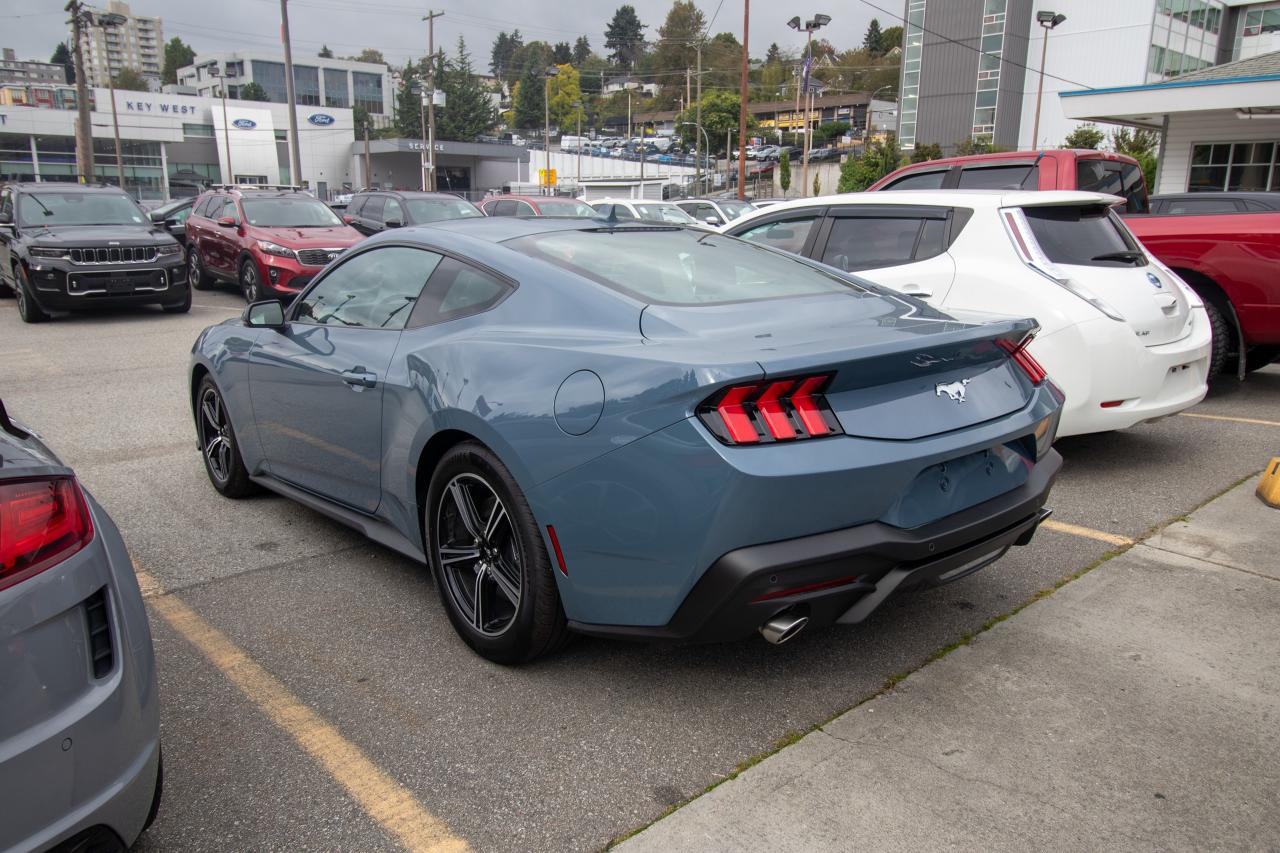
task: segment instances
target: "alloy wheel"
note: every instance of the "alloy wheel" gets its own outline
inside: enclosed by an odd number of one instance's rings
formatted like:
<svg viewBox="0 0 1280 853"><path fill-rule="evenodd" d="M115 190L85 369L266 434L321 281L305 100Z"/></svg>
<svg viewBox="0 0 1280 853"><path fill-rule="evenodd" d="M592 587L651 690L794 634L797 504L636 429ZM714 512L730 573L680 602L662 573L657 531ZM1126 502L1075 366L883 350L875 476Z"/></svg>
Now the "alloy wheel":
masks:
<svg viewBox="0 0 1280 853"><path fill-rule="evenodd" d="M455 476L445 488L439 502L434 540L446 590L458 611L479 634L491 637L502 635L515 621L523 595L523 554L510 513L493 488L480 476L468 473Z"/></svg>
<svg viewBox="0 0 1280 853"><path fill-rule="evenodd" d="M15 275L15 285L13 289L16 302L16 306L20 314L24 319L27 315L27 310L25 289L20 281Z"/></svg>
<svg viewBox="0 0 1280 853"><path fill-rule="evenodd" d="M189 281L193 283L200 280L201 275L200 264L197 252L193 250L188 253Z"/></svg>
<svg viewBox="0 0 1280 853"><path fill-rule="evenodd" d="M210 387L205 390L200 399L200 438L202 451L210 472L218 482L224 483L230 478L233 461L230 424L224 406L217 391Z"/></svg>
<svg viewBox="0 0 1280 853"><path fill-rule="evenodd" d="M251 262L246 262L242 268L242 287L246 301L251 304L260 300L258 278L256 265Z"/></svg>

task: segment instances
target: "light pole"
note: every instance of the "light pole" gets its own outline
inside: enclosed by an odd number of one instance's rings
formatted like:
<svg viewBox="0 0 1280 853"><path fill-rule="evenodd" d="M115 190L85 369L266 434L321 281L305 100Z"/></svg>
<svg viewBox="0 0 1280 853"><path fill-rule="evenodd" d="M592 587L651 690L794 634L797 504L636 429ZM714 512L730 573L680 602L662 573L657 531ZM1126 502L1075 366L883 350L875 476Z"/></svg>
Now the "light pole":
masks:
<svg viewBox="0 0 1280 853"><path fill-rule="evenodd" d="M701 132L702 138L706 144L706 151L710 152L710 146L709 137L706 131L698 122L681 122L681 126L691 126L696 128L697 132ZM699 194L702 194L702 188L700 182L701 166L703 154L699 151L697 155L697 172L698 176L695 180L695 184L698 188ZM697 148L697 133L695 133L695 148ZM726 150L726 155L728 154L728 150Z"/></svg>
<svg viewBox="0 0 1280 853"><path fill-rule="evenodd" d="M581 172L582 138L581 130L582 114L582 109L583 105L582 101L574 101L571 105L575 111L577 121L576 170L576 175L577 191L581 192Z"/></svg>
<svg viewBox="0 0 1280 853"><path fill-rule="evenodd" d="M1032 148L1039 148L1038 132L1043 91L1044 71L1047 52L1048 33L1066 20L1066 15L1047 10L1037 12L1037 22L1044 30L1042 49L1042 54L1033 127Z"/></svg>
<svg viewBox="0 0 1280 853"><path fill-rule="evenodd" d="M435 84L434 72L435 66L434 43L434 19L443 16L444 12L432 11L422 18L428 23L427 79L425 89L427 100L426 132L424 136L424 141L427 147L427 159L424 163L424 189L437 190L434 154L435 125L434 118Z"/></svg>
<svg viewBox="0 0 1280 853"><path fill-rule="evenodd" d="M120 189L125 191L125 178L117 111L115 101L114 76L111 71L109 57L107 63L107 73L111 103L114 134L115 154ZM75 13L81 20L81 25L96 26L101 28L105 31L125 24L128 20L124 15L113 13L95 13L77 5ZM90 142L88 154L89 174L91 178L95 172L92 147ZM82 67L78 72L78 80L83 73Z"/></svg>
<svg viewBox="0 0 1280 853"><path fill-rule="evenodd" d="M559 75L559 68L553 64L545 68L544 78L544 195L551 195L551 168L549 138L549 110L550 80Z"/></svg>
<svg viewBox="0 0 1280 853"><path fill-rule="evenodd" d="M224 144L226 148L227 166L226 184L234 184L234 173L232 165L228 118L226 106L226 82L216 64L209 68L208 73L210 77L219 78L219 89L221 97L224 129Z"/></svg>
<svg viewBox="0 0 1280 853"><path fill-rule="evenodd" d="M807 35L806 51L807 55L803 80L805 103L805 135L803 141L802 195L806 196L810 193L809 174L809 156L811 148L812 126L811 128L812 98L810 76L813 61L812 46L812 33L831 22L831 16L823 14L815 14L811 20L802 23L801 18L797 16L788 21L788 26L798 31L804 31Z"/></svg>
<svg viewBox="0 0 1280 853"><path fill-rule="evenodd" d="M64 9L71 13L71 23L73 28L74 50L74 66L76 74L77 112L75 149L80 183L92 182L94 176L91 121L89 107L87 83L83 56L82 31L88 12L84 10L78 0L70 0ZM108 74L110 69L108 59Z"/></svg>
<svg viewBox="0 0 1280 853"><path fill-rule="evenodd" d="M886 85L875 90L868 101L866 114L864 118L864 135L863 154L865 155L869 140L873 115L876 111L873 107L876 96L882 91L888 90L893 91L894 85Z"/></svg>
<svg viewBox="0 0 1280 853"><path fill-rule="evenodd" d="M748 119L749 97L749 14L750 0L744 0L744 8L742 52L739 87L739 154L737 198L745 202L746 160L746 139Z"/></svg>

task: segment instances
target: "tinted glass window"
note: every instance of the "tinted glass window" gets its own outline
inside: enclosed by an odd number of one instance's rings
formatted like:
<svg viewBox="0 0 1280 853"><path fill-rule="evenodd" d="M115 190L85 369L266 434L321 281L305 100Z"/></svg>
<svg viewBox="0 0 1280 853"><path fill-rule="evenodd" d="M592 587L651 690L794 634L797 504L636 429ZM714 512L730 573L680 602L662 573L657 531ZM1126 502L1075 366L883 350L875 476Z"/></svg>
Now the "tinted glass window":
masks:
<svg viewBox="0 0 1280 853"><path fill-rule="evenodd" d="M731 220L737 219L746 214L755 210L755 206L751 204L739 201L721 201L720 207L728 217Z"/></svg>
<svg viewBox="0 0 1280 853"><path fill-rule="evenodd" d="M634 220L637 218L633 212L626 205L614 205L614 214L618 220Z"/></svg>
<svg viewBox="0 0 1280 853"><path fill-rule="evenodd" d="M245 198L242 202L246 220L252 225L262 227L331 227L341 225L341 221L327 205L315 199L307 198Z"/></svg>
<svg viewBox="0 0 1280 853"><path fill-rule="evenodd" d="M346 214L352 216L360 216L362 207L365 205L367 197L363 196L355 196L347 207Z"/></svg>
<svg viewBox="0 0 1280 853"><path fill-rule="evenodd" d="M736 234L741 239L789 252L800 253L803 249L809 234L816 220L816 214L767 223L749 228Z"/></svg>
<svg viewBox="0 0 1280 853"><path fill-rule="evenodd" d="M385 202L385 197L379 196L373 196L368 198L363 207L361 214L363 218L376 222L382 222Z"/></svg>
<svg viewBox="0 0 1280 853"><path fill-rule="evenodd" d="M492 216L516 216L517 204L514 200L501 200L489 204L486 208L486 212Z"/></svg>
<svg viewBox="0 0 1280 853"><path fill-rule="evenodd" d="M607 203L598 203L591 206L599 216L607 218L614 205Z"/></svg>
<svg viewBox="0 0 1280 853"><path fill-rule="evenodd" d="M383 220L387 222L397 221L404 225L405 219L404 212L398 200L388 197L385 201L383 212Z"/></svg>
<svg viewBox="0 0 1280 853"><path fill-rule="evenodd" d="M512 290L507 283L486 272L451 258L444 258L433 273L421 298L413 310L410 326L414 327L448 321L480 313L495 305Z"/></svg>
<svg viewBox="0 0 1280 853"><path fill-rule="evenodd" d="M513 215L520 216L532 216L537 215L537 213L530 204L522 201L517 201L513 203L514 205L514 211Z"/></svg>
<svg viewBox="0 0 1280 853"><path fill-rule="evenodd" d="M1173 214L1194 214L1232 212L1237 212L1238 208L1235 201L1227 199L1179 199L1166 201L1162 213Z"/></svg>
<svg viewBox="0 0 1280 853"><path fill-rule="evenodd" d="M1039 189L1038 167L1028 164L1008 165L979 168L969 167L961 171L958 187L968 189Z"/></svg>
<svg viewBox="0 0 1280 853"><path fill-rule="evenodd" d="M1146 213L1149 209L1149 201L1143 173L1140 167L1133 164L1121 164L1121 175L1123 187L1123 194L1126 200L1126 212Z"/></svg>
<svg viewBox="0 0 1280 853"><path fill-rule="evenodd" d="M549 199L538 201L542 216L568 217L592 217L596 215L594 210L583 202L571 199Z"/></svg>
<svg viewBox="0 0 1280 853"><path fill-rule="evenodd" d="M13 209L12 192L8 190L0 191L0 215L6 222L12 221L13 215Z"/></svg>
<svg viewBox="0 0 1280 853"><path fill-rule="evenodd" d="M1049 259L1056 263L1092 266L1132 266L1136 263L1145 265L1145 259L1127 255L1137 250L1137 245L1118 224L1110 209L1097 207L1073 207L1053 206L1024 208L1024 212L1037 242Z"/></svg>
<svg viewBox="0 0 1280 853"><path fill-rule="evenodd" d="M221 208L218 212L216 218L230 217L238 222L239 218L238 213L234 199L226 198Z"/></svg>
<svg viewBox="0 0 1280 853"><path fill-rule="evenodd" d="M441 261L441 255L416 248L389 246L364 252L332 269L316 286L300 298L295 317L299 322L350 327L399 329L404 327L426 282Z"/></svg>
<svg viewBox="0 0 1280 853"><path fill-rule="evenodd" d="M694 224L696 220L673 204L662 204L650 202L636 204L635 206L642 219L649 221L662 222L677 224Z"/></svg>
<svg viewBox="0 0 1280 853"><path fill-rule="evenodd" d="M835 219L822 257L824 263L849 271L891 266L911 262L924 220L917 218L882 218L842 217Z"/></svg>
<svg viewBox="0 0 1280 853"><path fill-rule="evenodd" d="M413 222L422 223L465 218L480 217L484 214L469 202L462 199L438 198L425 199L421 198L411 198L405 201Z"/></svg>
<svg viewBox="0 0 1280 853"><path fill-rule="evenodd" d="M642 301L690 305L848 292L853 285L806 265L802 261L740 240L694 228L652 228L643 230L593 231L556 231L515 239L504 245L576 273Z"/></svg>
<svg viewBox="0 0 1280 853"><path fill-rule="evenodd" d="M935 171L918 172L904 176L894 181L882 189L889 190L936 189L941 188L948 170L933 170Z"/></svg>
<svg viewBox="0 0 1280 853"><path fill-rule="evenodd" d="M196 203L194 210L194 215L205 217L209 216L209 208L217 196L210 195L199 198Z"/></svg>

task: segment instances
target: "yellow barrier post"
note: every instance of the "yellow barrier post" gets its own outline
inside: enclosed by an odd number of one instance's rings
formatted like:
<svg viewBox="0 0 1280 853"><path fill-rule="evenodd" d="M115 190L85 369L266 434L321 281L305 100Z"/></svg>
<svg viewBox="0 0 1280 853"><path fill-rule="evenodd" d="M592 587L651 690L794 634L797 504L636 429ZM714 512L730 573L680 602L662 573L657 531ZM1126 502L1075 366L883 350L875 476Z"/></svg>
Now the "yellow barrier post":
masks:
<svg viewBox="0 0 1280 853"><path fill-rule="evenodd" d="M1280 457L1274 457L1269 462L1260 479L1256 492L1260 500L1274 508L1280 508Z"/></svg>

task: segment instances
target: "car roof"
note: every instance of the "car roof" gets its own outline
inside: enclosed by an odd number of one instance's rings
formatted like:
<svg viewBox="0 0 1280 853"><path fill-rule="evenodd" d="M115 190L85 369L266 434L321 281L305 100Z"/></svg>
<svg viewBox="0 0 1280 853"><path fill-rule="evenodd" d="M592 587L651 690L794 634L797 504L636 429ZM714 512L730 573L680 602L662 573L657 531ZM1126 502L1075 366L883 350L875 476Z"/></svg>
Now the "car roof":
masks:
<svg viewBox="0 0 1280 853"><path fill-rule="evenodd" d="M1127 162L1136 162L1129 156L1112 152L1093 149L1034 149L1030 150L994 152L966 155L958 155L906 165L900 170L920 170L934 165L944 167L989 161L1034 161L1043 156L1051 155L1064 155L1082 159L1120 160Z"/></svg>
<svg viewBox="0 0 1280 853"><path fill-rule="evenodd" d="M605 198L594 199L587 203L592 205L600 203L612 203L616 204L621 203L634 204L638 203L653 204L675 204L674 200L644 199L613 197L603 197Z"/></svg>
<svg viewBox="0 0 1280 853"><path fill-rule="evenodd" d="M461 200L467 200L453 193L436 191L390 190L363 190L353 194L353 196L378 194L394 196L407 199L418 198L435 198Z"/></svg>
<svg viewBox="0 0 1280 853"><path fill-rule="evenodd" d="M66 182L14 182L3 185L18 192L31 192L35 191L52 192L75 192L109 194L124 194L123 190L113 185L103 184L82 184Z"/></svg>
<svg viewBox="0 0 1280 853"><path fill-rule="evenodd" d="M863 205L900 205L961 206L979 208L1042 206L1081 204L1116 204L1122 202L1121 198L1103 193L1061 190L1039 191L1005 190L910 190L850 193L808 198L792 199L772 204L762 210L771 213L790 209L854 204ZM745 219L738 219L733 224L740 224Z"/></svg>

